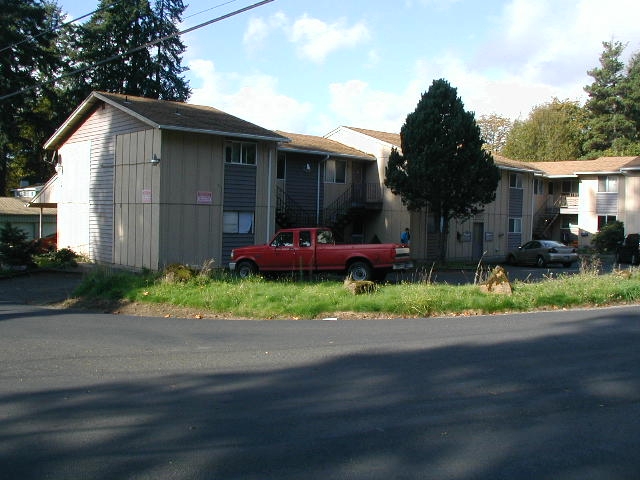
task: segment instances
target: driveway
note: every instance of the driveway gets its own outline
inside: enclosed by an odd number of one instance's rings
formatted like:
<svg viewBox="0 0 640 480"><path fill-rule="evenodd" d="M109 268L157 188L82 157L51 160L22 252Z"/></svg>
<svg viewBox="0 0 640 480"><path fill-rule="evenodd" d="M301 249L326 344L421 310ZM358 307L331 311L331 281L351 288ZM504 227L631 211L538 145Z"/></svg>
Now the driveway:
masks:
<svg viewBox="0 0 640 480"><path fill-rule="evenodd" d="M6 277L0 278L0 304L5 303L11 303L33 305L47 305L63 301L71 297L74 290L81 283L83 276L83 271L73 272L65 272L38 271L30 273L21 274L8 278Z"/></svg>

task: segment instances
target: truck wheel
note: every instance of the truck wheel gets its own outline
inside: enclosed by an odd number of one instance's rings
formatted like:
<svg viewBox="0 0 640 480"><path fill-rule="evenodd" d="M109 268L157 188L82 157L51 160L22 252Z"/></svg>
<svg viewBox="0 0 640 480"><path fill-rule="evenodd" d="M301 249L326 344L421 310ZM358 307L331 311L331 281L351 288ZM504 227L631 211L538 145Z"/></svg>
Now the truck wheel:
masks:
<svg viewBox="0 0 640 480"><path fill-rule="evenodd" d="M254 275L257 273L257 267L253 262L249 261L241 261L237 267L237 272L239 277L244 279Z"/></svg>
<svg viewBox="0 0 640 480"><path fill-rule="evenodd" d="M360 281L371 280L372 276L372 268L367 262L363 261L356 261L349 266L348 270L348 274L352 280L356 281Z"/></svg>

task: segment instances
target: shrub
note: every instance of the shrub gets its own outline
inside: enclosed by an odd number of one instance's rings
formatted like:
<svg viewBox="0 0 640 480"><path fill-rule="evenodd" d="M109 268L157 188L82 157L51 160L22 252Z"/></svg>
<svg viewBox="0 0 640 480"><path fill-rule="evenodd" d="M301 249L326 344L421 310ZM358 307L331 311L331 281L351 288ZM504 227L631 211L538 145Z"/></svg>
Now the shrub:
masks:
<svg viewBox="0 0 640 480"><path fill-rule="evenodd" d="M193 268L189 266L181 264L173 263L175 264L170 264L164 269L163 276L164 280L169 283L173 283L178 282L182 283L187 282L193 279L197 276L198 272Z"/></svg>
<svg viewBox="0 0 640 480"><path fill-rule="evenodd" d="M38 267L45 268L58 268L73 267L77 266L77 260L80 256L68 248L64 248L59 250L49 252L34 256L34 260Z"/></svg>
<svg viewBox="0 0 640 480"><path fill-rule="evenodd" d="M620 221L608 222L599 232L598 232L593 236L592 243L593 245L599 253L609 253L614 252L619 244L624 241L624 224Z"/></svg>
<svg viewBox="0 0 640 480"><path fill-rule="evenodd" d="M35 251L35 245L27 240L27 235L22 229L13 226L9 223L0 229L0 264L4 264L10 267L21 266L34 266L32 257Z"/></svg>

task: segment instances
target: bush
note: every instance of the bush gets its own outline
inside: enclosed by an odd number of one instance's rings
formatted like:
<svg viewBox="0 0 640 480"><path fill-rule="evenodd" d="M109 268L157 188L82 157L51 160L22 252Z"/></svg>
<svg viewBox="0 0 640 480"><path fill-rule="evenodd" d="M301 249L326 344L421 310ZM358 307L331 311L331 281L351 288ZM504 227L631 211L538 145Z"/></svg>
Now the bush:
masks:
<svg viewBox="0 0 640 480"><path fill-rule="evenodd" d="M599 232L597 232L593 237L592 244L599 253L610 253L614 252L619 244L624 241L624 224L620 221L608 222Z"/></svg>
<svg viewBox="0 0 640 480"><path fill-rule="evenodd" d="M65 248L58 250L49 252L34 256L34 260L38 267L45 268L55 268L76 267L79 255L67 248Z"/></svg>
<svg viewBox="0 0 640 480"><path fill-rule="evenodd" d="M35 245L27 240L27 235L22 229L13 226L9 223L0 229L0 263L10 267L23 266L29 267L34 265L32 257L35 252Z"/></svg>

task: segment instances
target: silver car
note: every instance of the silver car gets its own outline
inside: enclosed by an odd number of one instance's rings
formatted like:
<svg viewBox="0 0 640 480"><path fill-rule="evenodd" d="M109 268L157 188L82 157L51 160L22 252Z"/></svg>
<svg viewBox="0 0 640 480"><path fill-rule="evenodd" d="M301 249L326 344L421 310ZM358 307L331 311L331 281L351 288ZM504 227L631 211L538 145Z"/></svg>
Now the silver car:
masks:
<svg viewBox="0 0 640 480"><path fill-rule="evenodd" d="M532 240L512 251L508 255L507 260L509 264L516 265L534 265L540 267L544 267L548 264L555 263L561 263L564 267L569 267L578 260L578 254L574 247L568 246L556 241L548 240Z"/></svg>

